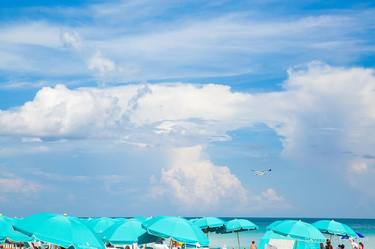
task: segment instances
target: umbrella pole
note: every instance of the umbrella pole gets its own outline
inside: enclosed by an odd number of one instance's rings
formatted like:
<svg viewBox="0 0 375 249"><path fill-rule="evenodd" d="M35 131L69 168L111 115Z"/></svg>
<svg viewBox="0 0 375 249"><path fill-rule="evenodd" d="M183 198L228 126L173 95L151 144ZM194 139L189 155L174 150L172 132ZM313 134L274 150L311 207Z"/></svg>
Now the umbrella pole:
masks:
<svg viewBox="0 0 375 249"><path fill-rule="evenodd" d="M240 245L239 234L240 233L236 232L237 236L238 248L240 249Z"/></svg>

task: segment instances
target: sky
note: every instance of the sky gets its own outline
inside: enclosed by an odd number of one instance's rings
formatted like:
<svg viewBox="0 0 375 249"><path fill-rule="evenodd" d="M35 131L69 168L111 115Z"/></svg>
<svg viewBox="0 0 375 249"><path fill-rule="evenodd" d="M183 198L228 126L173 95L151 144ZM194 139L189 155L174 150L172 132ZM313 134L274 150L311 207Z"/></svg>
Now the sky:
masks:
<svg viewBox="0 0 375 249"><path fill-rule="evenodd" d="M65 213L82 216L124 216L147 215L280 217L336 217L375 218L375 88L375 5L373 1L224 1L163 1L88 1L6 0L0 2L0 212L10 216L22 216L45 211ZM272 173L259 177L251 171L272 168Z"/></svg>

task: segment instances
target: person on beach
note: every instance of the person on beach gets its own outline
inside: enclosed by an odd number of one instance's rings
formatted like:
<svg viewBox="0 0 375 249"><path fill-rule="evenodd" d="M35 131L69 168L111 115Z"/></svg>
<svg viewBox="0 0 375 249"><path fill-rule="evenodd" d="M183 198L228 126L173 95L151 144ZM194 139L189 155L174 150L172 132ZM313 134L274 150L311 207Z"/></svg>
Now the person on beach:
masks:
<svg viewBox="0 0 375 249"><path fill-rule="evenodd" d="M325 243L320 243L320 249L325 249L324 244Z"/></svg>
<svg viewBox="0 0 375 249"><path fill-rule="evenodd" d="M333 247L330 240L328 238L326 241L325 249L333 249Z"/></svg>
<svg viewBox="0 0 375 249"><path fill-rule="evenodd" d="M359 249L359 245L351 238L349 239L352 247L352 249Z"/></svg>
<svg viewBox="0 0 375 249"><path fill-rule="evenodd" d="M253 242L252 240L250 247L250 249L257 249L257 247L254 240Z"/></svg>
<svg viewBox="0 0 375 249"><path fill-rule="evenodd" d="M359 242L359 249L364 249L364 244L361 242Z"/></svg>

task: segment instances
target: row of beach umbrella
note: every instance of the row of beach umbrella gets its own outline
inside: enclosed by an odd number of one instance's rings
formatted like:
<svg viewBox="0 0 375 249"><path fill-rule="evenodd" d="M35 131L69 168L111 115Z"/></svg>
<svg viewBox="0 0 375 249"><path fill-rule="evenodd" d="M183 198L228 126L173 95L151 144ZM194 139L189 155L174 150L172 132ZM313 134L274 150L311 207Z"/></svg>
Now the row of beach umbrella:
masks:
<svg viewBox="0 0 375 249"><path fill-rule="evenodd" d="M161 239L168 239L184 243L191 246L209 247L208 232L225 233L237 233L238 248L240 248L239 232L255 230L259 227L247 219L235 219L227 221L214 217L206 217L188 220L182 217L166 216L148 217L136 217L128 219L122 218L80 218L64 214L40 213L21 219L14 219L0 215L0 241L24 242L39 241L67 248L72 247L79 249L105 249L104 243L114 245L146 244L159 241ZM317 245L325 241L325 236L321 233L340 236L359 237L357 233L347 225L333 220L322 220L311 224L298 220L284 220L275 222L267 226L267 230L258 248L263 248L272 239L293 240L299 245L298 249L303 248L313 248L305 245Z"/></svg>

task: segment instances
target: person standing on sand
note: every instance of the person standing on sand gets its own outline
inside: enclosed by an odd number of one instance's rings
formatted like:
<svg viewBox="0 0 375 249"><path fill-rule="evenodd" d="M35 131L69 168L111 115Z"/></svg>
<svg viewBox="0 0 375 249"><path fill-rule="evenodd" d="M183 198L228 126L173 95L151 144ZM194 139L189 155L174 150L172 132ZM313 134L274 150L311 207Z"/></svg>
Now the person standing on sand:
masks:
<svg viewBox="0 0 375 249"><path fill-rule="evenodd" d="M359 249L364 249L364 244L361 242L359 242Z"/></svg>
<svg viewBox="0 0 375 249"><path fill-rule="evenodd" d="M252 240L250 247L250 249L257 249L257 247L254 240L253 242Z"/></svg>
<svg viewBox="0 0 375 249"><path fill-rule="evenodd" d="M330 240L328 238L326 241L325 249L333 249L333 247Z"/></svg>

